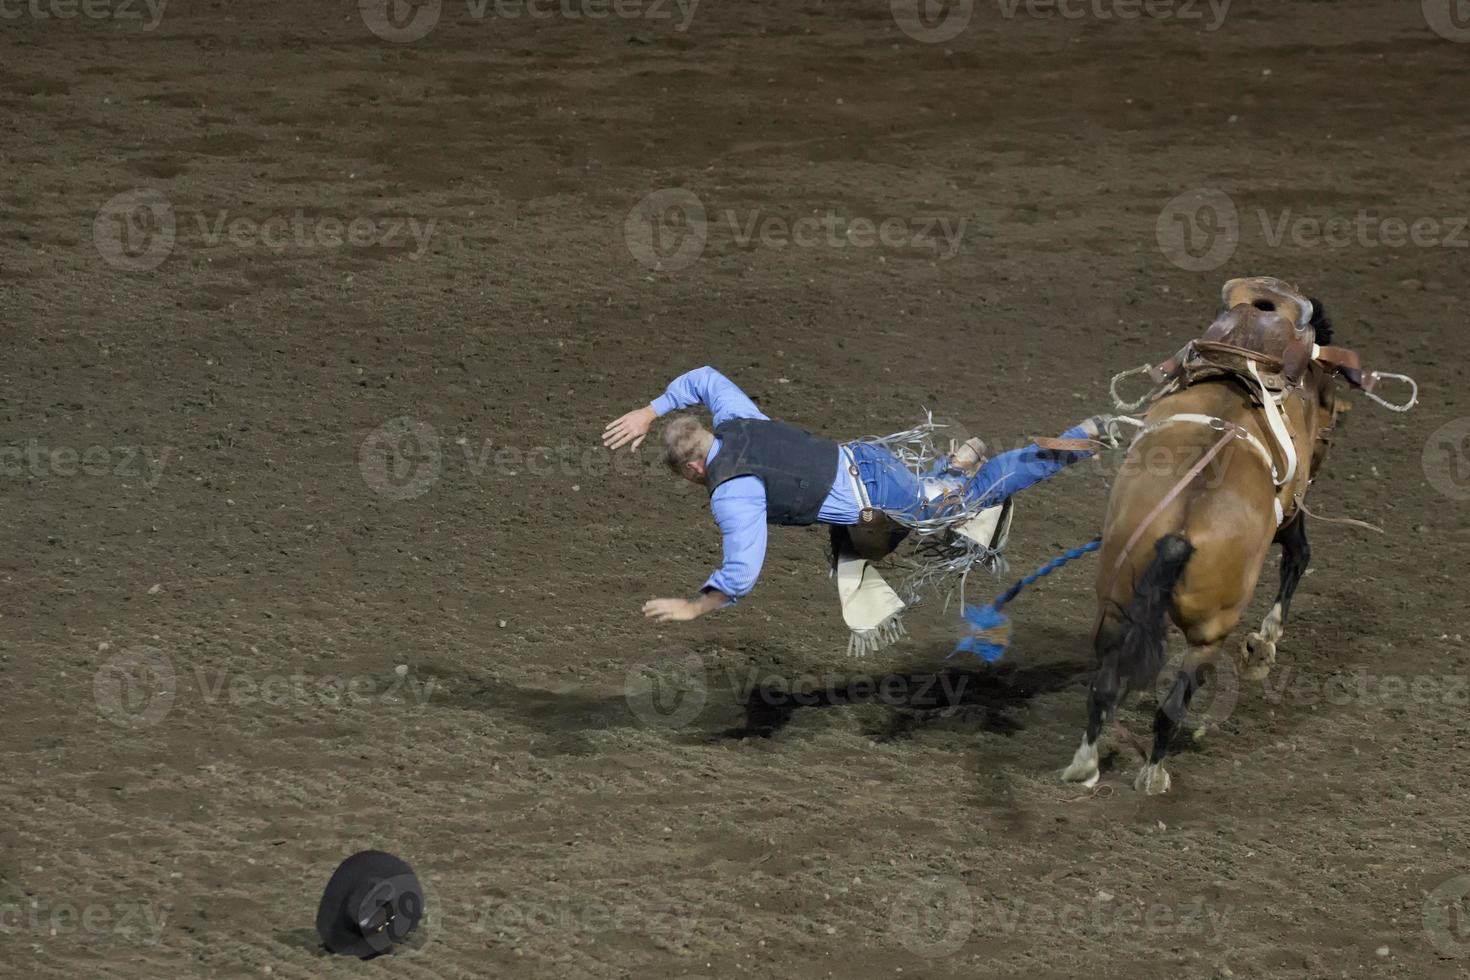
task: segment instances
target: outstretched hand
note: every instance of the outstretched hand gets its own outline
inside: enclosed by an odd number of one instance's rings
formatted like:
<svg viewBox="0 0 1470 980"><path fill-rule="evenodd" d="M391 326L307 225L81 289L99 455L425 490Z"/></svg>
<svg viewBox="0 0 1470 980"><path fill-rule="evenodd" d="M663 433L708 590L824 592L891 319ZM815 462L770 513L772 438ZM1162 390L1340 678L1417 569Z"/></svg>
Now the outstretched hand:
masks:
<svg viewBox="0 0 1470 980"><path fill-rule="evenodd" d="M650 599L641 607L645 617L660 622L690 621L727 605L732 600L718 589L706 588L696 599L660 598Z"/></svg>
<svg viewBox="0 0 1470 980"><path fill-rule="evenodd" d="M603 435L604 446L612 451L631 443L631 449L636 450L644 440L657 416L651 406L645 406L628 413L609 423L605 428Z"/></svg>
<svg viewBox="0 0 1470 980"><path fill-rule="evenodd" d="M660 622L683 621L693 620L703 613L698 603L686 599L676 598L657 598L648 600L642 608L645 617Z"/></svg>

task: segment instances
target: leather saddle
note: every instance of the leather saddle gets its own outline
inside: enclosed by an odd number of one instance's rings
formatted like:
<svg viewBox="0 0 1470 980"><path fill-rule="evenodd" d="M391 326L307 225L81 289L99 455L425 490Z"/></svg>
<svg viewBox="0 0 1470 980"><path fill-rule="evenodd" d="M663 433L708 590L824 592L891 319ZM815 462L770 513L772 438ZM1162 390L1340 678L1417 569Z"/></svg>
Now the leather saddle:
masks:
<svg viewBox="0 0 1470 980"><path fill-rule="evenodd" d="M1206 378L1220 375L1255 376L1269 392L1282 392L1299 388L1313 361L1339 374L1355 387L1372 392L1379 375L1363 371L1359 355L1350 349L1316 344L1313 303L1296 286L1271 276L1230 279L1222 288L1219 314L1204 334L1150 372L1156 384L1184 387Z"/></svg>

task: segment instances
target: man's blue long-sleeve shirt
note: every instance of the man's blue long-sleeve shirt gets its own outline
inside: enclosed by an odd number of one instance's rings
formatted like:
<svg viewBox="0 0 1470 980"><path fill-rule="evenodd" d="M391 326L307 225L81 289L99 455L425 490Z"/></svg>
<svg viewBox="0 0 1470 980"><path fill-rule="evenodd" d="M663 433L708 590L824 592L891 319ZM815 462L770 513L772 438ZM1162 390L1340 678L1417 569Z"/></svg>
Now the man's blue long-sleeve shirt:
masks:
<svg viewBox="0 0 1470 980"><path fill-rule="evenodd" d="M749 475L729 479L716 488L710 498L711 510L723 536L724 565L706 580L702 590L716 589L733 600L751 593L759 576L767 549L767 504L765 486L757 476ZM732 418L765 419L769 418L730 380L708 365L680 376L650 405L658 416L699 404L711 411L715 428ZM972 487L984 491L991 506L1048 477L1087 453L1055 454L1030 446L997 455L986 462L972 481ZM839 457L831 488L818 513L819 523L841 525L858 525L861 507L851 481L845 476L845 458ZM707 465L719 453L722 441L716 438L706 459ZM1073 439L1084 434L1079 426L1063 434Z"/></svg>

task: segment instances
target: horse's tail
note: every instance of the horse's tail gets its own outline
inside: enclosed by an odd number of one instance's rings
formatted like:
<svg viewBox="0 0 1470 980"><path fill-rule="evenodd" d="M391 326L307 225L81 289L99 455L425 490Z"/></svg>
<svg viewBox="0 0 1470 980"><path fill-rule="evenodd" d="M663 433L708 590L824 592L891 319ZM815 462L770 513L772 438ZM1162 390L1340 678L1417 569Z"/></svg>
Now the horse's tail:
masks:
<svg viewBox="0 0 1470 980"><path fill-rule="evenodd" d="M1137 582L1131 602L1123 612L1126 625L1117 646L1119 668L1134 690L1152 686L1164 660L1166 624L1166 614L1178 581L1195 549L1191 543L1180 534L1172 533L1156 541L1154 556Z"/></svg>

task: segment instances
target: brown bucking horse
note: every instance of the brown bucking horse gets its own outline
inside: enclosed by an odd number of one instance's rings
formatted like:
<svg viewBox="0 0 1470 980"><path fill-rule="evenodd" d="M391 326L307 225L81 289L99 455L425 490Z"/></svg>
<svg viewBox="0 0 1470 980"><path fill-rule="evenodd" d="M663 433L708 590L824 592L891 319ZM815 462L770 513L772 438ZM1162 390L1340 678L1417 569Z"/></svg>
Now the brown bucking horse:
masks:
<svg viewBox="0 0 1470 980"><path fill-rule="evenodd" d="M1377 375L1364 376L1354 353L1331 345L1331 325L1320 304L1279 279L1231 279L1222 292L1221 314L1204 335L1151 373L1158 385L1112 489L1103 534L1097 583L1098 614L1093 639L1095 659L1084 738L1062 778L1092 786L1098 778L1098 738L1123 694L1155 685L1164 660L1167 618L1183 632L1189 647L1172 679L1160 685L1152 751L1134 784L1148 794L1166 793L1171 783L1163 761L1196 693L1250 602L1272 542L1283 546L1277 599L1258 630L1244 639L1234 653L1240 676L1259 680L1269 672L1293 596L1310 559L1302 500L1325 455L1331 431L1348 403L1339 397L1338 376L1369 390Z"/></svg>

